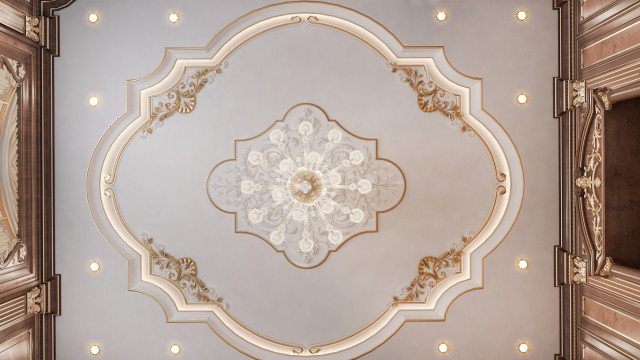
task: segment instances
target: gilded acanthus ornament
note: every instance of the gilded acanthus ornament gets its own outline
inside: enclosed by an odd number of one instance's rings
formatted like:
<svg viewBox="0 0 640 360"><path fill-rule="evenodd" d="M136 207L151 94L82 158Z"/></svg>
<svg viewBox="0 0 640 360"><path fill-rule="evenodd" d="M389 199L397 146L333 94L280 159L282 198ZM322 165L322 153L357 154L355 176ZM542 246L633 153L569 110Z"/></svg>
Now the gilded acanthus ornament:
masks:
<svg viewBox="0 0 640 360"><path fill-rule="evenodd" d="M582 169L583 175L575 180L575 184L583 190L584 194L584 202L586 210L590 212L592 217L591 229L594 243L596 250L596 260L602 256L603 238L601 220L602 204L598 197L597 192L602 182L598 175L598 170L602 161L601 148L600 142L602 137L602 117L600 109L596 106L595 109L595 117L593 126L591 144L592 145L591 152L585 158L584 166Z"/></svg>
<svg viewBox="0 0 640 360"><path fill-rule="evenodd" d="M465 121L461 112L460 101L460 95L450 93L443 89L430 79L426 72L423 74L424 67L418 67L418 70L408 66L392 66L392 72L399 74L401 79L408 84L417 94L417 100L419 108L425 112L439 112L450 120L451 124L459 128L471 136L473 136L475 132L471 126Z"/></svg>
<svg viewBox="0 0 640 360"><path fill-rule="evenodd" d="M198 276L197 266L194 260L187 258L182 258L178 259L164 250L164 246L157 244L153 239L143 234L141 239L142 243L149 252L150 261L152 265L151 274L163 278L178 288L184 295L188 303L205 303L214 304L226 309L226 305L223 302L223 298L218 296L213 289L208 287Z"/></svg>
<svg viewBox="0 0 640 360"><path fill-rule="evenodd" d="M602 100L605 110L611 110L613 104L611 102L609 96L609 91L607 88L606 90L602 90L597 92L597 96Z"/></svg>
<svg viewBox="0 0 640 360"><path fill-rule="evenodd" d="M570 93L572 98L571 102L574 107L580 107L585 101L585 81L572 81L571 84L571 89Z"/></svg>
<svg viewBox="0 0 640 360"><path fill-rule="evenodd" d="M46 19L42 16L35 16L25 15L25 34L28 38L42 46L45 42L45 26L44 26Z"/></svg>
<svg viewBox="0 0 640 360"><path fill-rule="evenodd" d="M27 314L43 314L46 307L46 289L45 285L40 285L33 288L26 294L27 310Z"/></svg>
<svg viewBox="0 0 640 360"><path fill-rule="evenodd" d="M599 275L606 278L607 277L611 276L611 268L614 262L613 261L612 257L606 257L605 262L602 268L599 273Z"/></svg>
<svg viewBox="0 0 640 360"><path fill-rule="evenodd" d="M176 113L186 114L192 112L196 105L196 95L209 83L213 81L216 75L221 73L223 65L207 67L187 67L180 81L168 91L151 98L152 112L147 121L141 129L141 136L145 137L150 134L156 129L162 126L164 121Z"/></svg>
<svg viewBox="0 0 640 360"><path fill-rule="evenodd" d="M460 273L462 253L465 247L473 238L473 233L466 236L462 236L462 241L456 244L448 251L438 257L424 257L420 262L418 268L418 274L410 284L404 288L401 296L394 296L393 300L394 304L413 302L426 302L432 289L440 282L446 278Z"/></svg>
<svg viewBox="0 0 640 360"><path fill-rule="evenodd" d="M570 283L586 283L586 260L581 257L572 255L571 254L569 267L570 271Z"/></svg>

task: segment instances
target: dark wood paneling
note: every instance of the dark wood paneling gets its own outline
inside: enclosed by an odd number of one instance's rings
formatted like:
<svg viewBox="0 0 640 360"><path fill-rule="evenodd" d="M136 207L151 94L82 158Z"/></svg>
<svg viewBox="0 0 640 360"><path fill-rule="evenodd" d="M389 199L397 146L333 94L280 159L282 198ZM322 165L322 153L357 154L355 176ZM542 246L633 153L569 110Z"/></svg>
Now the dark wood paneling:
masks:
<svg viewBox="0 0 640 360"><path fill-rule="evenodd" d="M611 358L605 356L600 353L596 350L588 346L584 346L583 351L583 359L586 360L610 360Z"/></svg>
<svg viewBox="0 0 640 360"><path fill-rule="evenodd" d="M581 16L583 19L587 19L604 8L606 6L610 5L616 1L614 0L584 0L581 7Z"/></svg>
<svg viewBox="0 0 640 360"><path fill-rule="evenodd" d="M605 181L606 185L605 210L605 236L608 248L607 255L612 257L617 264L634 268L640 268L640 102L640 97L616 103L611 110L606 112L604 138L606 144L605 153Z"/></svg>
<svg viewBox="0 0 640 360"><path fill-rule="evenodd" d="M640 45L640 23L634 22L630 24L625 24L625 26L602 38L597 40L581 49L582 59L582 69L622 53Z"/></svg>
<svg viewBox="0 0 640 360"><path fill-rule="evenodd" d="M640 320L632 316L628 315L622 311L603 304L602 303L587 297L583 297L583 315L587 318L610 330L635 342L640 344Z"/></svg>

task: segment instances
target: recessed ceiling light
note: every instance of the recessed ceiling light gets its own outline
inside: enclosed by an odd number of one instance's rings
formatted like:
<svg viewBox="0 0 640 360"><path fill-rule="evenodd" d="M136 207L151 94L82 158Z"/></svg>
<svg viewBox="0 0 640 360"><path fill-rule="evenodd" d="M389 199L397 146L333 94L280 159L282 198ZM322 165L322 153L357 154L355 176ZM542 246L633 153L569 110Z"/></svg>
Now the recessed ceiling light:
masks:
<svg viewBox="0 0 640 360"><path fill-rule="evenodd" d="M177 23L179 19L179 15L178 14L174 12L169 14L169 21L172 23Z"/></svg>
<svg viewBox="0 0 640 360"><path fill-rule="evenodd" d="M528 15L528 13L527 12L523 10L519 10L516 14L516 18L520 21L523 21L527 19Z"/></svg>
<svg viewBox="0 0 640 360"><path fill-rule="evenodd" d="M89 98L89 104L94 107L98 106L99 102L99 101L98 97L94 96L93 96Z"/></svg>
<svg viewBox="0 0 640 360"><path fill-rule="evenodd" d="M181 349L179 345L177 344L173 344L172 346L171 344L170 350L171 354L176 355L178 355L180 353Z"/></svg>
<svg viewBox="0 0 640 360"><path fill-rule="evenodd" d="M438 351L441 353L446 353L448 350L448 345L445 343L440 343L438 346Z"/></svg>
<svg viewBox="0 0 640 360"><path fill-rule="evenodd" d="M100 352L100 347L97 345L92 345L90 348L90 353L95 356L96 354L97 356Z"/></svg>
<svg viewBox="0 0 640 360"><path fill-rule="evenodd" d="M519 269L524 270L528 268L528 261L524 259L520 259L517 264Z"/></svg>
<svg viewBox="0 0 640 360"><path fill-rule="evenodd" d="M525 104L528 100L528 99L527 95L523 94L519 94L517 97L517 102L520 104Z"/></svg>
<svg viewBox="0 0 640 360"><path fill-rule="evenodd" d="M94 261L90 263L89 268L92 272L96 272L99 271L100 268L100 264L98 262Z"/></svg>
<svg viewBox="0 0 640 360"><path fill-rule="evenodd" d="M523 353L527 353L529 349L528 345L525 343L520 343L518 346L518 348L519 352Z"/></svg>
<svg viewBox="0 0 640 360"><path fill-rule="evenodd" d="M447 13L444 11L438 11L436 15L436 19L440 22L444 22L447 18Z"/></svg>
<svg viewBox="0 0 640 360"><path fill-rule="evenodd" d="M97 13L90 13L88 16L88 18L89 22L94 23L96 23L97 22L99 18Z"/></svg>

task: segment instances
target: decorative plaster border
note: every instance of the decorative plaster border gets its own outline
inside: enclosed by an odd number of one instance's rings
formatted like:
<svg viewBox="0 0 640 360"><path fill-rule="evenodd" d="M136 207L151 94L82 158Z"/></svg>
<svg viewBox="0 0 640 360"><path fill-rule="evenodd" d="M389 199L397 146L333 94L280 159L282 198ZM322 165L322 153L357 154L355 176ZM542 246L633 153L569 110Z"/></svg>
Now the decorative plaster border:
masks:
<svg viewBox="0 0 640 360"><path fill-rule="evenodd" d="M520 159L511 139L498 122L482 108L482 80L461 74L453 68L446 58L442 47L406 47L391 33L381 25L365 15L341 6L317 2L291 2L261 8L242 17L225 28L204 48L167 49L162 63L151 75L128 83L127 111L104 134L93 153L87 176L87 193L92 216L103 235L118 252L129 261L129 289L152 296L163 308L169 322L204 322L229 345L253 358L286 359L302 356L314 356L326 359L351 359L370 352L391 337L407 321L443 321L448 308L457 297L468 291L483 287L483 260L508 234L519 213L524 189L524 181ZM492 159L495 173L496 193L491 215L483 227L464 246L464 250L451 252L460 258L459 269L450 275L437 280L424 301L397 302L369 325L350 336L331 343L308 346L284 344L255 333L237 321L219 304L189 302L175 284L151 273L152 263L149 250L125 224L117 208L116 185L118 164L122 153L135 136L148 130L154 111L151 99L168 92L180 83L189 68L217 68L224 65L226 59L243 44L273 29L304 23L334 29L356 38L375 50L394 69L423 69L437 89L459 96L459 107L451 121L460 120L462 128L480 139ZM195 102L186 104L185 109L193 109ZM420 89L412 86L419 96Z"/></svg>

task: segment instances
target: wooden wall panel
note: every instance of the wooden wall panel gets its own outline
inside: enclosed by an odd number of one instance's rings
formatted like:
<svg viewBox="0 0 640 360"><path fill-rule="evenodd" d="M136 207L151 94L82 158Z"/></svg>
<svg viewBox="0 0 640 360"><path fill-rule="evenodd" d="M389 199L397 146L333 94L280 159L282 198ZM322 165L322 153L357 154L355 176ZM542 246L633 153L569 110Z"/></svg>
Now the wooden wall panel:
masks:
<svg viewBox="0 0 640 360"><path fill-rule="evenodd" d="M590 17L601 10L606 6L611 4L615 2L615 0L586 0L582 3L581 10L581 15L582 19L586 19Z"/></svg>
<svg viewBox="0 0 640 360"><path fill-rule="evenodd" d="M612 33L587 45L581 49L582 61L582 69L614 56L630 50L640 45L640 22L634 22L619 29Z"/></svg>
<svg viewBox="0 0 640 360"><path fill-rule="evenodd" d="M583 297L583 316L612 331L635 342L635 343L640 344L640 321L639 319L627 314L623 311L606 305L600 302L587 297Z"/></svg>

